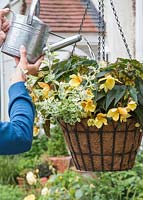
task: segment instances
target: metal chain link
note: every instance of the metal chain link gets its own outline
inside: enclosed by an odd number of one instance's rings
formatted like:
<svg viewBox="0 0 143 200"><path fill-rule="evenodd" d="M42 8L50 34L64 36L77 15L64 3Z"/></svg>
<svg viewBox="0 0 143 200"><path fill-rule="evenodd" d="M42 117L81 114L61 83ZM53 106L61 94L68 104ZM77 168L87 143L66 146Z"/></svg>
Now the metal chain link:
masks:
<svg viewBox="0 0 143 200"><path fill-rule="evenodd" d="M78 34L80 34L82 30L84 22L87 12L88 9L90 4L90 0L88 0L87 5L86 3L86 7L84 11L84 12L80 25L79 29ZM72 50L71 55L72 56L74 52L76 47L76 43L75 43Z"/></svg>
<svg viewBox="0 0 143 200"><path fill-rule="evenodd" d="M105 30L104 17L104 0L102 0L102 6L101 4L102 9L101 14L102 12L102 21L103 19L102 26L102 58L105 62Z"/></svg>
<svg viewBox="0 0 143 200"><path fill-rule="evenodd" d="M89 2L87 2L85 10L81 21L80 27L78 33L80 34L82 30L83 25L87 12L88 9L90 4L90 0L87 1Z"/></svg>
<svg viewBox="0 0 143 200"><path fill-rule="evenodd" d="M111 7L113 11L113 13L115 17L119 30L123 41L128 54L129 58L132 59L132 54L131 56L130 50L128 45L123 31L118 17L117 14L117 12L115 8L114 4L112 0L110 0Z"/></svg>
<svg viewBox="0 0 143 200"><path fill-rule="evenodd" d="M99 15L98 28L98 61L102 60L101 59L101 36L102 38L101 33L101 2L102 1L98 0L98 7Z"/></svg>
<svg viewBox="0 0 143 200"><path fill-rule="evenodd" d="M99 14L98 29L98 36L99 34L98 39L98 61L100 61L102 57L102 60L105 60L105 31L104 16L104 0L98 0L98 8Z"/></svg>

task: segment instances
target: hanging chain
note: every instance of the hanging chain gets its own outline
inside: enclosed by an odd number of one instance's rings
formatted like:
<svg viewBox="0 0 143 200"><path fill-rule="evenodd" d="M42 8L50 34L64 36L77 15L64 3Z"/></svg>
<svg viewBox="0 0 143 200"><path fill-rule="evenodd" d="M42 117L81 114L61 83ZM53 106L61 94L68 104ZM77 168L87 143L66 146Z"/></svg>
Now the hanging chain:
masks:
<svg viewBox="0 0 143 200"><path fill-rule="evenodd" d="M88 0L84 13L81 21L80 27L78 33L80 34L82 30L83 25L87 12L88 9L90 4L90 0Z"/></svg>
<svg viewBox="0 0 143 200"><path fill-rule="evenodd" d="M102 60L101 59L101 2L102 1L98 0L98 5L99 15L98 28L98 61Z"/></svg>
<svg viewBox="0 0 143 200"><path fill-rule="evenodd" d="M102 21L103 19L102 24L102 58L105 62L105 29L104 16L104 0L102 0L102 6L101 4L102 9L101 14L102 12Z"/></svg>
<svg viewBox="0 0 143 200"><path fill-rule="evenodd" d="M119 19L117 15L117 12L115 8L114 4L112 0L110 0L111 7L113 11L113 13L115 17L119 30L123 41L128 54L129 58L132 59L132 54L131 56L130 50L127 43L125 36L120 23Z"/></svg>
<svg viewBox="0 0 143 200"><path fill-rule="evenodd" d="M79 29L78 34L80 34L82 30L84 21L86 16L87 12L88 9L90 4L90 0L88 0L87 5L86 3L86 7L84 11L84 12L80 25ZM76 43L75 43L72 50L71 55L72 56L74 52L76 47Z"/></svg>
<svg viewBox="0 0 143 200"><path fill-rule="evenodd" d="M62 39L65 39L65 37L59 35L51 31L51 32L48 33L52 35L53 35Z"/></svg>
<svg viewBox="0 0 143 200"><path fill-rule="evenodd" d="M98 6L99 14L98 29L98 36L99 34L98 39L98 61L100 61L102 56L102 60L105 60L105 31L104 16L104 0L98 0Z"/></svg>

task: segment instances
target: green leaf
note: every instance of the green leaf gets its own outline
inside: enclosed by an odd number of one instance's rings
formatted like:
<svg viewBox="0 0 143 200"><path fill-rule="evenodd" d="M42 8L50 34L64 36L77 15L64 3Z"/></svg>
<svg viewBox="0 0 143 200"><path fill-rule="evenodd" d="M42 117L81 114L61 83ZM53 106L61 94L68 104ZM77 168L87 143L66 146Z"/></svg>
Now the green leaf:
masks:
<svg viewBox="0 0 143 200"><path fill-rule="evenodd" d="M131 60L131 64L133 65L135 69L140 70L138 71L143 72L143 64L136 60Z"/></svg>
<svg viewBox="0 0 143 200"><path fill-rule="evenodd" d="M106 100L106 111L110 105L113 101L115 97L113 91L112 93L112 89L107 95Z"/></svg>
<svg viewBox="0 0 143 200"><path fill-rule="evenodd" d="M81 199L81 198L83 195L83 191L79 189L79 190L76 191L75 195L76 199Z"/></svg>
<svg viewBox="0 0 143 200"><path fill-rule="evenodd" d="M135 112L136 115L142 128L143 128L143 106L139 105L134 112Z"/></svg>
<svg viewBox="0 0 143 200"><path fill-rule="evenodd" d="M136 86L136 87L141 95L143 96L143 80L141 78L137 78L135 82Z"/></svg>
<svg viewBox="0 0 143 200"><path fill-rule="evenodd" d="M114 88L107 93L106 102L106 110L107 110L111 103L114 101L114 107L124 95L126 91L126 86L122 85L123 86L119 85L115 85Z"/></svg>
<svg viewBox="0 0 143 200"><path fill-rule="evenodd" d="M138 91L137 98L138 96L138 101L143 107L143 80L141 78L137 78L135 82L136 86L136 87Z"/></svg>
<svg viewBox="0 0 143 200"><path fill-rule="evenodd" d="M69 77L70 74L80 72L80 68L81 69L85 71L85 70L87 71L89 66L93 66L93 67L97 68L97 62L94 60L87 59L87 57L83 57L73 56L72 57L66 60L62 61L58 63L55 63L52 67L53 71L56 76L56 79L61 79L59 78L66 79L64 78Z"/></svg>
<svg viewBox="0 0 143 200"><path fill-rule="evenodd" d="M105 97L105 93L101 91L100 92L96 91L93 92L96 102L100 100L104 97Z"/></svg>
<svg viewBox="0 0 143 200"><path fill-rule="evenodd" d="M140 94L138 94L138 101L143 107L143 96Z"/></svg>
<svg viewBox="0 0 143 200"><path fill-rule="evenodd" d="M99 72L96 76L98 78L102 78L100 77L106 76L104 75L110 72L108 71L103 71Z"/></svg>
<svg viewBox="0 0 143 200"><path fill-rule="evenodd" d="M138 92L137 92L136 88L132 87L129 89L129 92L131 96L136 103L138 102L138 97L137 96Z"/></svg>

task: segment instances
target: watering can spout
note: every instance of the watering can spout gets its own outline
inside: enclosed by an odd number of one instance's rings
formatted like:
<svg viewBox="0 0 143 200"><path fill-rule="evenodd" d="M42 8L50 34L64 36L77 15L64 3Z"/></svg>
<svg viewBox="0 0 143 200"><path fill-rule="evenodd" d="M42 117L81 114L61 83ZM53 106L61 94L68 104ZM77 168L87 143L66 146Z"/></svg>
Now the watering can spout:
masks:
<svg viewBox="0 0 143 200"><path fill-rule="evenodd" d="M68 46L80 41L81 41L82 37L80 34L78 34L73 36L72 36L65 39L60 40L60 41L55 43L49 46L51 47L47 48L49 47L45 47L43 50L43 54L44 53L47 51L53 52L57 50L61 49Z"/></svg>

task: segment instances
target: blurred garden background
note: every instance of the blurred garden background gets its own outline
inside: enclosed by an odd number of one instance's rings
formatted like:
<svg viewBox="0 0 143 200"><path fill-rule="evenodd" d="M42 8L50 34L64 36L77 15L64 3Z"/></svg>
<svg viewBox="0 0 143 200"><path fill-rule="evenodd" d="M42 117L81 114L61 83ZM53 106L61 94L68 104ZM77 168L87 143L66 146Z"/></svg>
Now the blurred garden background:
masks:
<svg viewBox="0 0 143 200"><path fill-rule="evenodd" d="M30 151L19 155L9 156L0 156L0 200L143 200L143 156L142 145L139 151L134 168L131 170L119 172L87 172L77 171L74 166L69 152L64 141L63 133L58 123L52 122L50 128L50 137L45 134L43 129L34 128L33 137L33 143ZM48 43L53 43L64 37L70 36L79 32L80 25L82 21L89 0L41 0L41 7L40 18L51 27L51 32L56 34L49 34ZM142 0L115 0L114 2L125 34L133 57L143 62L143 47L143 4ZM99 9L99 1L91 0L86 14L85 19L81 33L85 39L77 44L75 54L82 55L90 56L90 50L86 41L88 41L96 58L98 57ZM118 57L127 57L127 53L121 37L113 14L108 0L105 0L105 15L103 21L106 28L105 33L106 42L105 43L105 53L107 61L113 61ZM9 76L16 65L11 57L1 54L0 57L0 90L1 94L0 101L0 115L1 121L8 120L7 109L8 98L6 92L9 86ZM0 0L0 8L9 7L17 13L27 14L31 1L29 0ZM60 59L67 58L72 50L73 47L67 47L57 53Z"/></svg>
<svg viewBox="0 0 143 200"><path fill-rule="evenodd" d="M54 156L54 158L59 157L63 159L67 157L68 153L65 146L62 134L59 127L55 125L51 132L51 137L49 141L46 135L34 136L32 149L28 152L20 155L12 156L0 156L0 200L71 200L139 200L143 200L143 152L140 151L136 160L136 163L133 169L131 170L119 172L80 172L76 171L74 166L65 160L61 167L58 161L53 163L49 158ZM66 167L65 165L66 161L67 163Z"/></svg>

